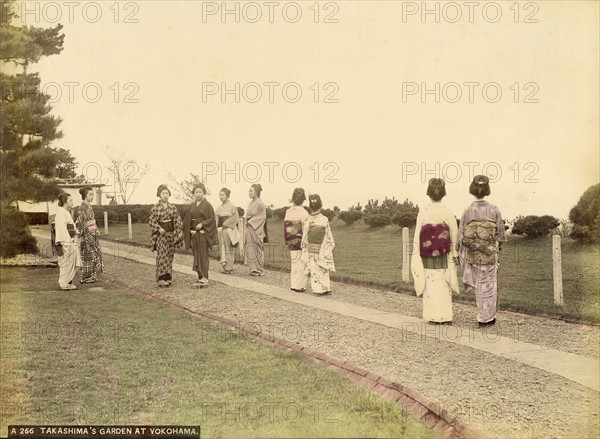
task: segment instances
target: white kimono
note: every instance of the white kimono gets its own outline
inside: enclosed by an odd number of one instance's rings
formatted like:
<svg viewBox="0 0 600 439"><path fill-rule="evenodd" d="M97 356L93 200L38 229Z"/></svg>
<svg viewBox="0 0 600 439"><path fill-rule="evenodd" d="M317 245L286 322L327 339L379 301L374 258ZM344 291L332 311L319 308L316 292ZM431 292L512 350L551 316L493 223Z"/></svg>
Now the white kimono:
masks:
<svg viewBox="0 0 600 439"><path fill-rule="evenodd" d="M303 234L303 227L304 221L308 218L309 214L305 208L301 206L294 205L287 209L284 220L284 236L285 242L290 251L291 269L290 284L292 289L297 290L304 290L307 280L306 268L301 258L302 254L301 246Z"/></svg>
<svg viewBox="0 0 600 439"><path fill-rule="evenodd" d="M457 238L458 230L456 218L448 208L441 202L433 202L418 213L413 242L413 248L411 260L411 270L414 281L414 287L418 297L423 296L423 319L432 322L451 322L453 317L452 306L452 291L459 293L458 279L455 262L453 258L457 256ZM450 231L451 249L446 255L447 259L447 269L425 269L420 254L420 233L423 225L430 224L434 225L443 223L447 224Z"/></svg>
<svg viewBox="0 0 600 439"><path fill-rule="evenodd" d="M75 224L69 211L64 208L59 206L55 218L55 229L56 233L55 240L56 244L61 244L63 248L63 255L58 257L59 271L59 287L66 288L69 283L73 280L77 272L77 268L81 266L81 260L79 250L79 243L77 237L70 238L67 228L67 224Z"/></svg>
<svg viewBox="0 0 600 439"><path fill-rule="evenodd" d="M329 272L335 270L333 255L333 251L335 246L328 219L322 213L314 215L312 214L308 216L303 225L302 250L302 261L305 266L305 270L306 274L310 274L311 280L311 286L313 293L321 294L331 291Z"/></svg>

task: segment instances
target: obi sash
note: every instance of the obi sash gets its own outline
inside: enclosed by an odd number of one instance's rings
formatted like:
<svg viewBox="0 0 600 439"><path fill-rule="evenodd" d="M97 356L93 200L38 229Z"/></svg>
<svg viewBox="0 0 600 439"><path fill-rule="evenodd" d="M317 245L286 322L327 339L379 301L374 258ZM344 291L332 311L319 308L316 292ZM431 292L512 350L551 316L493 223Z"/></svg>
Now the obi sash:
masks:
<svg viewBox="0 0 600 439"><path fill-rule="evenodd" d="M164 232L173 232L174 230L173 221L171 220L167 220L169 221L159 221L159 225L166 231Z"/></svg>
<svg viewBox="0 0 600 439"><path fill-rule="evenodd" d="M89 220L85 225L90 232L94 233L97 229L97 225L95 219L91 219L93 220Z"/></svg>
<svg viewBox="0 0 600 439"><path fill-rule="evenodd" d="M467 261L473 264L490 265L495 264L498 251L496 240L496 232L497 234L496 224L490 221L472 221L465 227L463 239L463 244L466 248Z"/></svg>
<svg viewBox="0 0 600 439"><path fill-rule="evenodd" d="M451 242L449 226L443 222L439 224L424 224L421 229L420 234L420 249L419 249L421 257L438 257L448 253L451 249L452 242Z"/></svg>
<svg viewBox="0 0 600 439"><path fill-rule="evenodd" d="M298 220L284 220L284 238L286 246L291 250L295 250L296 251L301 250L302 230L302 221Z"/></svg>
<svg viewBox="0 0 600 439"><path fill-rule="evenodd" d="M76 233L75 232L75 225L73 224L69 224L69 223L65 226L67 226L67 230L70 237L73 238L74 238Z"/></svg>
<svg viewBox="0 0 600 439"><path fill-rule="evenodd" d="M227 216L217 216L217 227L223 227L224 221L229 217Z"/></svg>
<svg viewBox="0 0 600 439"><path fill-rule="evenodd" d="M309 229L307 233L308 249L309 252L318 254L320 252L321 246L324 240L326 232L326 227L320 225L310 224Z"/></svg>

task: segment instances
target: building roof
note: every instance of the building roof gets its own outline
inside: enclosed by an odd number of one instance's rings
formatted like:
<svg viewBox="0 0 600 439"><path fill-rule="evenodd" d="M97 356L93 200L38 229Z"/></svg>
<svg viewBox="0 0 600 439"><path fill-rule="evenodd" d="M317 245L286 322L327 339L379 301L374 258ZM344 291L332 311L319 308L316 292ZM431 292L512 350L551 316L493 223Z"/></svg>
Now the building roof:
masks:
<svg viewBox="0 0 600 439"><path fill-rule="evenodd" d="M58 183L58 186L62 188L73 188L94 187L101 187L106 186L106 184L100 183L91 184L89 183Z"/></svg>

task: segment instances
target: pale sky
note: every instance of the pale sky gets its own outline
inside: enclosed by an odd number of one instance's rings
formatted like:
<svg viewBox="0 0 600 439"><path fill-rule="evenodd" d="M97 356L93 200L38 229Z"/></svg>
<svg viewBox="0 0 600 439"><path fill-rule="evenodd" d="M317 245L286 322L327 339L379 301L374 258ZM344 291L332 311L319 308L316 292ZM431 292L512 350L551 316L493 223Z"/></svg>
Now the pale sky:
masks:
<svg viewBox="0 0 600 439"><path fill-rule="evenodd" d="M114 2L76 2L70 18L68 2L39 2L39 10L28 15L25 23L47 26L59 15L66 35L64 52L44 59L30 70L38 70L48 93L55 97L58 83L61 91L52 113L64 119L61 128L66 136L55 145L70 149L83 168L86 163L108 164L102 150L108 144L150 169L131 201L154 203L156 186L167 181L167 171L182 176L211 168L215 173L206 176L213 204L218 204L218 191L223 185L232 189L232 202L246 208L247 190L260 166L264 202L283 207L296 186L321 194L325 206L345 208L358 202L393 196L424 205L427 179L436 176L446 177L448 195L444 201L459 215L472 199L467 189L473 174L487 172L493 179L490 201L497 204L506 218L530 214L551 214L564 219L585 189L599 181L599 2L520 2L518 10L509 2L482 2L471 17L465 3L428 2L428 7L440 9L439 24L433 14L422 17L421 2L340 1L320 4L319 23L315 23L314 2L297 2L303 16L292 24L297 9L291 2L279 2L270 24L268 4L255 2L263 15L257 23L250 23L259 9L245 6L246 2L227 2L229 8L240 8L239 24L233 15L205 15L213 7L220 9L222 2L121 1L118 18ZM234 95L203 95L203 87L212 82L232 89L240 82L240 102L236 104ZM297 103L286 102L281 89L287 83L297 83L303 93ZM97 103L85 101L82 86L96 82L103 94ZM421 98L420 88L434 89L439 82L439 103L434 92ZM68 82L80 83L70 103ZM269 102L269 82L276 82L274 102ZM253 104L257 89L248 83L258 83L263 95ZM276 162L272 183L267 162ZM315 104L314 83L319 83L319 102ZM322 102L333 91L337 103ZM290 86L285 97L294 99L296 90ZM299 166L303 178L291 183ZM95 89L88 85L88 97L95 98ZM111 174L105 169L102 178L112 182ZM329 13L338 23L324 23ZM493 101L499 88L502 93L497 103ZM124 103L128 95L139 102ZM453 104L458 89L463 95ZM458 11L463 16L451 24ZM287 164L287 180L281 169ZM502 15L494 24L498 8ZM103 15L92 23L99 10Z"/></svg>

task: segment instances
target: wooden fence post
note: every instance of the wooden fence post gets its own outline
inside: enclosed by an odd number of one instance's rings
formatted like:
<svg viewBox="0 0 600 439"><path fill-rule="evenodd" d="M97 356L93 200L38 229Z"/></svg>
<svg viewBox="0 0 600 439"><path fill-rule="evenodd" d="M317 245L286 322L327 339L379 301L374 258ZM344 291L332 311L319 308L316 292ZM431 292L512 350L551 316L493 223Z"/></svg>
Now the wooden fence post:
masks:
<svg viewBox="0 0 600 439"><path fill-rule="evenodd" d="M129 240L131 240L133 239L132 232L132 220L131 213L128 213L128 236Z"/></svg>
<svg viewBox="0 0 600 439"><path fill-rule="evenodd" d="M244 218L240 218L238 222L238 227L240 234L240 238L238 246L239 254L243 261L244 257L244 247L245 241L244 243L245 233L245 220Z"/></svg>
<svg viewBox="0 0 600 439"><path fill-rule="evenodd" d="M563 293L562 268L561 241L561 235L553 235L552 240L553 266L554 299L555 305L564 306Z"/></svg>
<svg viewBox="0 0 600 439"><path fill-rule="evenodd" d="M107 235L108 235L108 215L107 211L104 211L104 234Z"/></svg>
<svg viewBox="0 0 600 439"><path fill-rule="evenodd" d="M402 281L408 283L410 279L409 277L410 267L410 257L411 255L409 239L409 228L403 226L402 233Z"/></svg>

